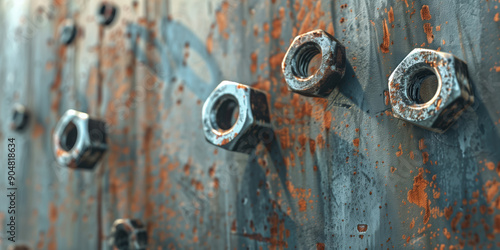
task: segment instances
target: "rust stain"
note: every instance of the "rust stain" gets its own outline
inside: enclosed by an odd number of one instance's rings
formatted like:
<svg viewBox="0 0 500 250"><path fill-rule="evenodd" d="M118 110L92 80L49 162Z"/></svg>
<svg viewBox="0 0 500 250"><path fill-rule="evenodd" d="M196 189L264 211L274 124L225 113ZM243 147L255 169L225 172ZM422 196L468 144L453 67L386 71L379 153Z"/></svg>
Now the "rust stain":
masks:
<svg viewBox="0 0 500 250"><path fill-rule="evenodd" d="M394 14L392 6L391 6L389 11L388 13L388 17L389 23L395 22L394 21Z"/></svg>
<svg viewBox="0 0 500 250"><path fill-rule="evenodd" d="M386 19L384 19L383 26L383 42L380 46L381 51L384 53L389 53L390 39L390 34L388 28Z"/></svg>
<svg viewBox="0 0 500 250"><path fill-rule="evenodd" d="M429 44L433 42L434 37L433 32L433 28L430 23L425 23L423 27L427 37L427 40Z"/></svg>
<svg viewBox="0 0 500 250"><path fill-rule="evenodd" d="M252 52L250 56L251 60L250 70L252 73L256 73L257 69L257 54L256 52Z"/></svg>
<svg viewBox="0 0 500 250"><path fill-rule="evenodd" d="M457 227L458 223L463 215L463 212L457 212L456 216L452 219L451 226L452 231L455 232L457 231Z"/></svg>
<svg viewBox="0 0 500 250"><path fill-rule="evenodd" d="M500 21L500 18L499 13L496 13L493 20L496 22Z"/></svg>
<svg viewBox="0 0 500 250"><path fill-rule="evenodd" d="M428 221L430 216L430 201L427 194L425 190L429 183L423 176L424 172L424 168L420 168L419 170L419 174L416 176L414 178L413 188L412 189L408 191L407 198L409 202L417 205L425 209L424 222L425 225Z"/></svg>
<svg viewBox="0 0 500 250"><path fill-rule="evenodd" d="M429 11L429 6L427 5L423 5L420 11L422 21L423 20L430 20L431 18L430 9Z"/></svg>
<svg viewBox="0 0 500 250"><path fill-rule="evenodd" d="M227 13L229 8L229 4L227 2L223 2L220 10L216 11L216 21L218 25L219 33L222 34L225 39L229 38L228 37L228 33L225 33L225 29L227 28L228 24Z"/></svg>
<svg viewBox="0 0 500 250"><path fill-rule="evenodd" d="M282 62L285 55L285 53L283 52L281 52L274 55L269 58L269 63L272 69L276 68L281 66L281 62Z"/></svg>
<svg viewBox="0 0 500 250"><path fill-rule="evenodd" d="M400 150L397 152L396 151L396 156L399 157L403 154L402 146L400 142L398 149Z"/></svg>
<svg viewBox="0 0 500 250"><path fill-rule="evenodd" d="M359 138L355 138L353 141L353 145L356 147L359 147L360 139Z"/></svg>
<svg viewBox="0 0 500 250"><path fill-rule="evenodd" d="M299 211L304 212L306 211L307 207L307 201L306 203L305 199L301 198L303 199L301 199L298 201Z"/></svg>
<svg viewBox="0 0 500 250"><path fill-rule="evenodd" d="M423 164L426 164L429 160L429 156L428 152L422 152L422 158Z"/></svg>
<svg viewBox="0 0 500 250"><path fill-rule="evenodd" d="M211 54L213 50L213 35L211 34L209 34L208 38L207 36L206 44L206 48L208 53Z"/></svg>

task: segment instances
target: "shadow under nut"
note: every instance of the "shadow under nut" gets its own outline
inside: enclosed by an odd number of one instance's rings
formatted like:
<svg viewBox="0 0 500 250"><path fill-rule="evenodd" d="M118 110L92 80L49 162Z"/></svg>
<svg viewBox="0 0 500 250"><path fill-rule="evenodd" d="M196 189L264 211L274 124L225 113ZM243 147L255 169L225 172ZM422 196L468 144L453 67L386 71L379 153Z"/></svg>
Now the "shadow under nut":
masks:
<svg viewBox="0 0 500 250"><path fill-rule="evenodd" d="M345 71L345 63L346 59L344 46L335 38L323 30L315 30L298 36L293 40L282 62L282 71L289 89L294 92L307 96L325 97L330 94L344 75ZM312 60L317 55L321 55L321 62L318 68L309 73L309 66Z"/></svg>

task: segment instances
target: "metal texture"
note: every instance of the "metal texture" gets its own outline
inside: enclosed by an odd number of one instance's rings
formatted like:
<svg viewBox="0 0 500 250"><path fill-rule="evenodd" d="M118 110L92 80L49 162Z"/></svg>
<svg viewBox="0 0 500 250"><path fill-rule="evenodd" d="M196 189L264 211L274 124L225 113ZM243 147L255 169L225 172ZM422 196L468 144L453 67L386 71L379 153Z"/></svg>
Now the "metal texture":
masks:
<svg viewBox="0 0 500 250"><path fill-rule="evenodd" d="M101 158L107 149L106 140L105 123L101 121L89 118L88 114L69 109L63 115L55 127L53 137L53 147L56 160L61 166L77 169L83 169L92 170Z"/></svg>
<svg viewBox="0 0 500 250"><path fill-rule="evenodd" d="M235 82L223 81L217 87L209 96L205 102L202 111L203 129L205 134L206 140L212 144L231 151L235 151L244 153L248 153L255 149L258 143L262 141L269 143L273 140L273 135L270 123L269 110L266 94L259 90Z"/></svg>
<svg viewBox="0 0 500 250"><path fill-rule="evenodd" d="M148 248L210 249L278 249L287 247L291 249L402 249L499 248L500 233L499 187L500 54L499 4L496 0L347 1L255 0L114 1L120 13L111 26L104 26L97 22L96 10L101 2L96 0L52 1L3 0L0 4L0 191L0 216L1 250L12 244L7 239L8 206L4 191L7 187L7 138L16 137L17 241L29 244L32 249L107 249L113 222L119 218L140 218L148 231ZM392 117L387 78L415 47L450 53L466 62L474 93L474 102L445 133L436 133ZM203 103L222 80L236 81L266 92L269 98L270 116L276 139L269 144L259 143L253 153L243 154L223 150L206 141L201 118ZM346 75L327 98L309 98L289 91L281 69L281 61L295 36L317 29L326 30L346 47ZM79 110L106 123L108 150L94 171L75 171L57 164L53 153L52 134L57 122L67 109ZM14 103L22 103L32 114L29 125L23 134L10 130L11 108ZM64 18L72 18L79 26L78 35L70 47L59 44L57 30Z"/></svg>
<svg viewBox="0 0 500 250"><path fill-rule="evenodd" d="M282 66L283 74L290 90L297 93L308 96L325 97L329 95L345 74L345 63L346 59L344 46L336 39L333 36L322 30L314 30L298 36L294 39L283 59ZM316 55L320 55L321 59L318 68L309 72L311 62Z"/></svg>
<svg viewBox="0 0 500 250"><path fill-rule="evenodd" d="M420 126L434 131L443 132L457 120L462 111L474 102L474 98L471 85L468 77L467 66L464 62L450 54L426 49L416 49L409 53L393 72L389 78L388 88L390 100L394 117L408 121ZM423 87L422 82L429 76L437 76L437 84L435 94L426 102L419 101L421 95L419 93Z"/></svg>
<svg viewBox="0 0 500 250"><path fill-rule="evenodd" d="M145 228L141 221L136 219L119 219L114 222L111 230L110 245L111 247L115 247L119 250L143 250L147 249L147 233Z"/></svg>

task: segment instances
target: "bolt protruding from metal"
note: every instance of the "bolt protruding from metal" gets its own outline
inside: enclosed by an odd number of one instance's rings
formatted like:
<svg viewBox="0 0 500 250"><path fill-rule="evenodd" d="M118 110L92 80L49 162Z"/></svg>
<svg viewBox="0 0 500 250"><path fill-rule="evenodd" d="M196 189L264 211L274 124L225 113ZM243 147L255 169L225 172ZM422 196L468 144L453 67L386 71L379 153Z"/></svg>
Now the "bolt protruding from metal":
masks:
<svg viewBox="0 0 500 250"><path fill-rule="evenodd" d="M68 45L72 43L75 39L77 34L77 27L74 21L70 19L66 19L61 25L59 31L59 40L61 44Z"/></svg>
<svg viewBox="0 0 500 250"><path fill-rule="evenodd" d="M98 22L102 25L108 26L109 25L113 22L116 16L117 12L117 7L114 5L108 2L102 2L99 6L97 12L97 14Z"/></svg>
<svg viewBox="0 0 500 250"><path fill-rule="evenodd" d="M136 219L117 219L113 224L111 231L111 236L109 242L110 246L116 248L119 250L142 250L147 248L147 232L145 227L140 220Z"/></svg>
<svg viewBox="0 0 500 250"><path fill-rule="evenodd" d="M17 131L21 131L25 129L27 127L29 119L29 113L27 109L24 105L18 103L13 106L12 116L12 120L10 125L11 129Z"/></svg>

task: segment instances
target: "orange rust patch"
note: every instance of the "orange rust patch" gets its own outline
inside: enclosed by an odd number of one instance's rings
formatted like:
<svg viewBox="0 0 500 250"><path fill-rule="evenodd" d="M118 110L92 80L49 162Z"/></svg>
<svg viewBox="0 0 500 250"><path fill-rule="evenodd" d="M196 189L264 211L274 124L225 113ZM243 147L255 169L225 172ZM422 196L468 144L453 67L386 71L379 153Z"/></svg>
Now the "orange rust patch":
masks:
<svg viewBox="0 0 500 250"><path fill-rule="evenodd" d="M222 34L227 27L228 25L228 21L226 16L229 5L227 2L224 2L223 1L221 10L217 11L216 14L216 21L218 25L219 33Z"/></svg>
<svg viewBox="0 0 500 250"><path fill-rule="evenodd" d="M395 22L394 21L394 14L392 6L391 6L389 11L388 13L388 17L389 23Z"/></svg>
<svg viewBox="0 0 500 250"><path fill-rule="evenodd" d="M427 5L423 5L421 11L420 9L421 19L424 20L430 20L431 18L430 9L429 11L429 6Z"/></svg>
<svg viewBox="0 0 500 250"><path fill-rule="evenodd" d="M396 151L396 156L399 157L403 154L402 146L400 142L398 149L400 150L397 152Z"/></svg>
<svg viewBox="0 0 500 250"><path fill-rule="evenodd" d="M422 158L423 164L426 164L429 160L429 156L428 152L422 152Z"/></svg>
<svg viewBox="0 0 500 250"><path fill-rule="evenodd" d="M448 240L451 238L451 235L447 228L444 228L443 231L443 233Z"/></svg>
<svg viewBox="0 0 500 250"><path fill-rule="evenodd" d="M424 174L424 170L425 169L421 168L419 170L419 174L416 176L414 178L413 188L412 189L408 191L407 198L410 203L413 203L425 209L424 222L425 225L428 221L430 216L430 201L428 200L428 196L425 190L429 183L426 179L425 181L423 174Z"/></svg>
<svg viewBox="0 0 500 250"><path fill-rule="evenodd" d="M488 169L490 170L494 170L495 168L495 164L492 162L486 162L485 164Z"/></svg>
<svg viewBox="0 0 500 250"><path fill-rule="evenodd" d="M303 212L306 211L307 207L307 203L306 203L305 199L301 198L303 199L301 199L298 201L299 211Z"/></svg>
<svg viewBox="0 0 500 250"><path fill-rule="evenodd" d="M309 139L310 152L312 156L313 155L314 155L316 147L316 143L315 140L311 139Z"/></svg>
<svg viewBox="0 0 500 250"><path fill-rule="evenodd" d="M384 53L389 53L390 38L390 34L388 28L386 19L384 19L383 26L383 42L380 46L381 51Z"/></svg>
<svg viewBox="0 0 500 250"><path fill-rule="evenodd" d="M424 32L425 32L427 36L427 40L429 44L433 42L434 37L433 32L433 28L430 23L425 23L423 27L424 28Z"/></svg>
<svg viewBox="0 0 500 250"><path fill-rule="evenodd" d="M256 73L257 67L257 54L256 52L252 52L250 56L251 60L250 70L252 73Z"/></svg>
<svg viewBox="0 0 500 250"><path fill-rule="evenodd" d="M359 138L355 138L353 141L353 145L356 147L359 147L360 139Z"/></svg>
<svg viewBox="0 0 500 250"><path fill-rule="evenodd" d="M410 229L413 229L415 225L415 221L413 218L412 221L410 223Z"/></svg>
<svg viewBox="0 0 500 250"><path fill-rule="evenodd" d="M285 55L285 53L283 52L276 54L270 57L269 59L269 63L272 69L273 69L280 66L283 59Z"/></svg>
<svg viewBox="0 0 500 250"><path fill-rule="evenodd" d="M457 231L457 227L458 223L463 215L463 213L462 212L458 212L454 218L452 219L451 226L452 231L455 232Z"/></svg>
<svg viewBox="0 0 500 250"><path fill-rule="evenodd" d="M496 22L500 21L500 18L499 13L496 13L493 20Z"/></svg>

